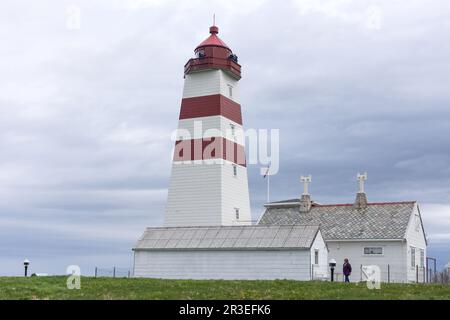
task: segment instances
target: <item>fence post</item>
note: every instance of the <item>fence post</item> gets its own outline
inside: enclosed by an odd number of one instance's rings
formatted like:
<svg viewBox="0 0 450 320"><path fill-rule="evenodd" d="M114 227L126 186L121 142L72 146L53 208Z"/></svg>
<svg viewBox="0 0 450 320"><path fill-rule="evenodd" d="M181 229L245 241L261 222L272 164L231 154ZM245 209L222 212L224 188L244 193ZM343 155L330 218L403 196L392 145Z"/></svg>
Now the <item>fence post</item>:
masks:
<svg viewBox="0 0 450 320"><path fill-rule="evenodd" d="M437 268L436 263L436 259L434 262L434 277L436 277Z"/></svg>
<svg viewBox="0 0 450 320"><path fill-rule="evenodd" d="M426 283L426 278L425 280L426 276L425 271L425 267L422 267L422 272L423 270L422 274L423 272L423 283Z"/></svg>
<svg viewBox="0 0 450 320"><path fill-rule="evenodd" d="M363 274L362 269L363 271L363 266L361 263L360 268L360 282L364 281L363 280Z"/></svg>
<svg viewBox="0 0 450 320"><path fill-rule="evenodd" d="M113 278L117 277L116 276L116 267L113 267Z"/></svg>
<svg viewBox="0 0 450 320"><path fill-rule="evenodd" d="M419 283L419 267L420 266L416 265L416 283Z"/></svg>
<svg viewBox="0 0 450 320"><path fill-rule="evenodd" d="M97 268L96 266L95 269L95 278L97 278L97 272L98 274Z"/></svg>
<svg viewBox="0 0 450 320"><path fill-rule="evenodd" d="M130 269L128 272L128 278L132 277L130 275Z"/></svg>
<svg viewBox="0 0 450 320"><path fill-rule="evenodd" d="M388 263L388 283L390 283L390 266Z"/></svg>

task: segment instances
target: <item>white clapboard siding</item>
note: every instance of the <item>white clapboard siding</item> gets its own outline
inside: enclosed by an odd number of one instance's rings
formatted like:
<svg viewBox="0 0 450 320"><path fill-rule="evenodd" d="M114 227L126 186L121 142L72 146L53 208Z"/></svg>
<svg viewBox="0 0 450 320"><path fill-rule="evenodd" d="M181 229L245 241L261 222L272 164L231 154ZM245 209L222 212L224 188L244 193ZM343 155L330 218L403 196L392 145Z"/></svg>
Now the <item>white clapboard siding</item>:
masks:
<svg viewBox="0 0 450 320"><path fill-rule="evenodd" d="M311 248L311 262L314 266L313 265L314 279L320 279L327 278L328 276L328 248L324 240L320 231L319 232L314 241ZM315 264L315 252L317 249L319 252L319 264Z"/></svg>
<svg viewBox="0 0 450 320"><path fill-rule="evenodd" d="M416 205L410 219L406 235L406 250L405 259L408 282L415 282L417 279L417 273L416 266L420 266L419 273L419 281L423 283L424 274L422 269L420 268L427 265L425 260L421 266L420 259L420 249L424 250L424 257L426 257L427 251L426 249L427 247L425 235L423 231L423 227L419 209L417 203ZM415 267L412 266L412 262L411 247L415 248ZM418 226L418 229L415 228Z"/></svg>
<svg viewBox="0 0 450 320"><path fill-rule="evenodd" d="M221 182L222 168L221 164L210 165L184 164L179 164L173 163L165 217L165 226L190 226L221 225L221 201L222 187Z"/></svg>
<svg viewBox="0 0 450 320"><path fill-rule="evenodd" d="M343 241L339 242L331 241L327 241L329 251L328 255L329 259L335 258L337 262L336 272L342 280L342 268L345 257L349 259L353 270L350 280L354 282L360 281L363 277L361 277L361 265L366 266L375 265L380 267L381 275L381 281L388 282L388 264L390 267L390 282L406 282L405 267L405 241L366 241L356 240L354 241ZM372 256L364 255L364 247L383 247L383 255L379 256Z"/></svg>
<svg viewBox="0 0 450 320"><path fill-rule="evenodd" d="M194 164L174 163L172 167L172 172L165 217L165 226L175 227L180 226L215 226L220 225L251 224L251 216L248 187L247 168L242 166L236 166L238 176L234 177L233 164L227 161L221 160L216 160L217 164ZM240 219L237 222L235 208L239 210Z"/></svg>
<svg viewBox="0 0 450 320"><path fill-rule="evenodd" d="M247 168L239 165L235 165L225 160L222 169L222 196L221 200L222 208L222 225L248 225L252 224L251 219L252 219L251 214L248 183ZM235 209L239 209L239 220L236 220L236 213ZM234 177L233 167L236 167L237 175Z"/></svg>
<svg viewBox="0 0 450 320"><path fill-rule="evenodd" d="M196 280L205 279L244 280L263 280L286 279L306 281L311 280L310 250L244 250L222 251L218 250L204 251L135 251L135 263L134 276L139 277L169 279L192 279Z"/></svg>
<svg viewBox="0 0 450 320"><path fill-rule="evenodd" d="M238 81L221 70L207 70L186 75L183 94L183 98L188 98L212 95L220 94L238 103L239 103L239 90ZM229 86L232 86L232 96L230 96Z"/></svg>

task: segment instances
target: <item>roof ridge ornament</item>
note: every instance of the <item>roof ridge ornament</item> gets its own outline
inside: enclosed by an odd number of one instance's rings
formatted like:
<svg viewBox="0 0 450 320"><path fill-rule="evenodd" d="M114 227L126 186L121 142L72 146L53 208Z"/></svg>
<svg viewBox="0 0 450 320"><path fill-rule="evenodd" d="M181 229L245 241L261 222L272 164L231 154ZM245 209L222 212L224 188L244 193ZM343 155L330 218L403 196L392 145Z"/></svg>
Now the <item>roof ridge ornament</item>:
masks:
<svg viewBox="0 0 450 320"><path fill-rule="evenodd" d="M301 197L300 202L299 209L300 213L305 213L309 212L312 206L312 202L311 197L309 191L309 186L312 182L312 176L310 175L308 176L301 176L300 180L303 184L304 186L304 191Z"/></svg>
<svg viewBox="0 0 450 320"><path fill-rule="evenodd" d="M365 193L365 181L367 181L368 177L368 173L366 172L362 173L364 174L358 173L357 178L357 179L359 182L359 189L358 193Z"/></svg>
<svg viewBox="0 0 450 320"><path fill-rule="evenodd" d="M309 186L312 182L312 175L308 175L310 176L301 176L300 180L304 185L304 190L303 195L310 195L309 190Z"/></svg>
<svg viewBox="0 0 450 320"><path fill-rule="evenodd" d="M357 181L359 181L359 190L357 194L354 206L357 209L363 209L367 207L368 206L368 202L367 197L365 191L365 182L367 181L368 177L368 173L366 172L362 174L358 173L357 177Z"/></svg>

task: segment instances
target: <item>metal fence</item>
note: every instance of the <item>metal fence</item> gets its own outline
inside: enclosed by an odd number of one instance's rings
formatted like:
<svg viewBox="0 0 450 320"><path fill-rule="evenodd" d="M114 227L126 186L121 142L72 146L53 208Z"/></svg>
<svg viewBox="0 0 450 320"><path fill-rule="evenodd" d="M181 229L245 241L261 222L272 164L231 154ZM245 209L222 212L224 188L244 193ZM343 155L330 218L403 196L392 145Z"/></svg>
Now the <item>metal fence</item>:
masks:
<svg viewBox="0 0 450 320"><path fill-rule="evenodd" d="M126 268L113 267L105 268L95 267L95 272L94 274L96 278L129 278L131 277L131 273L130 269Z"/></svg>
<svg viewBox="0 0 450 320"><path fill-rule="evenodd" d="M450 271L438 272L433 269L423 266L409 267L405 270L404 266L402 267L386 264L388 265L373 265L378 268L380 281L384 283L421 283L419 284L433 283L450 284ZM362 265L353 265L353 270L350 278L351 282L367 282L369 275L366 274L366 266ZM312 266L311 274L313 280L330 280L331 274L330 270L325 274L318 272L314 266ZM334 281L339 282L344 282L344 276L340 267L336 267L334 274Z"/></svg>
<svg viewBox="0 0 450 320"><path fill-rule="evenodd" d="M429 277L429 283L440 284L450 284L450 271L448 270L446 270L442 272L432 272L432 270L430 270Z"/></svg>

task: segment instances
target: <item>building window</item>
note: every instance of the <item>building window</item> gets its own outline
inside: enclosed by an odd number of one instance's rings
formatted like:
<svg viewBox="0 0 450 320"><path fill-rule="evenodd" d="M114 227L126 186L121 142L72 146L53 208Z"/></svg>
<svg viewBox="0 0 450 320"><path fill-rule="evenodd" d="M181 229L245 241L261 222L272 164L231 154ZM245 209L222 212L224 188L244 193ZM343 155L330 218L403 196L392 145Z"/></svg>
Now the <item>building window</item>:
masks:
<svg viewBox="0 0 450 320"><path fill-rule="evenodd" d="M229 85L228 84L229 96L231 98L233 98L233 86Z"/></svg>
<svg viewBox="0 0 450 320"><path fill-rule="evenodd" d="M237 208L235 208L236 221L237 220L241 219L240 218L240 210Z"/></svg>
<svg viewBox="0 0 450 320"><path fill-rule="evenodd" d="M365 247L364 250L364 255L383 255L383 248L381 247Z"/></svg>
<svg viewBox="0 0 450 320"><path fill-rule="evenodd" d="M319 250L316 249L315 252L314 261L315 265L319 265Z"/></svg>
<svg viewBox="0 0 450 320"><path fill-rule="evenodd" d="M416 251L414 247L411 247L410 252L411 250L411 267L414 268L416 267Z"/></svg>
<svg viewBox="0 0 450 320"><path fill-rule="evenodd" d="M237 171L237 166L235 165L233 165L233 173L234 177L237 177L238 172Z"/></svg>
<svg viewBox="0 0 450 320"><path fill-rule="evenodd" d="M422 268L424 267L425 253L423 249L420 249L420 267Z"/></svg>

